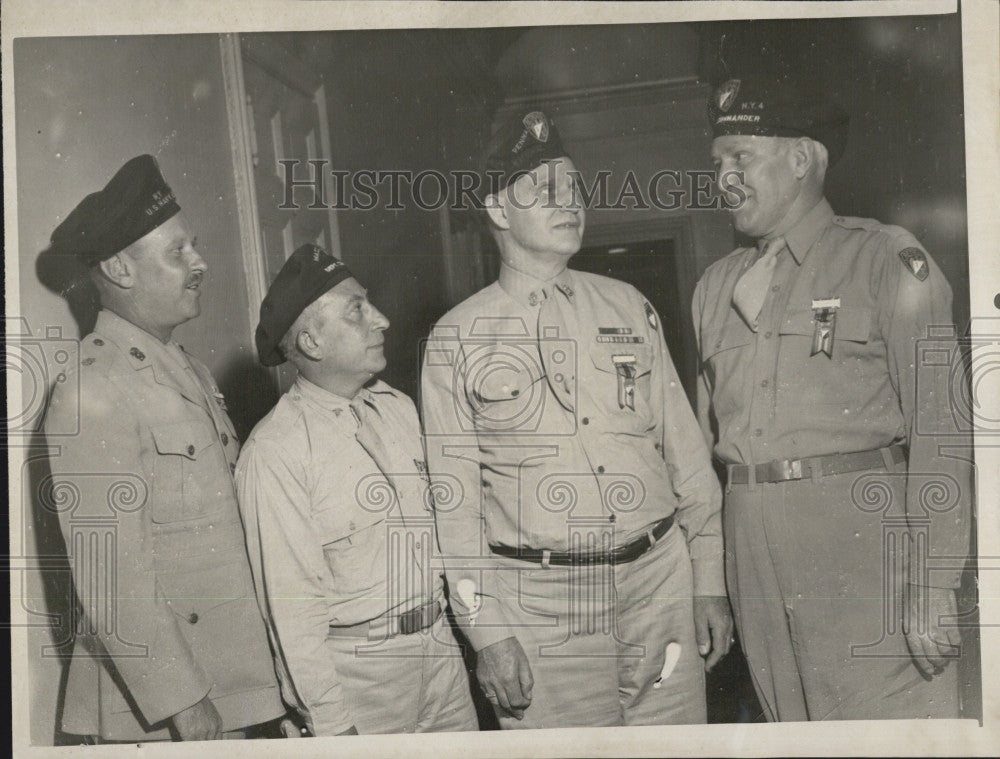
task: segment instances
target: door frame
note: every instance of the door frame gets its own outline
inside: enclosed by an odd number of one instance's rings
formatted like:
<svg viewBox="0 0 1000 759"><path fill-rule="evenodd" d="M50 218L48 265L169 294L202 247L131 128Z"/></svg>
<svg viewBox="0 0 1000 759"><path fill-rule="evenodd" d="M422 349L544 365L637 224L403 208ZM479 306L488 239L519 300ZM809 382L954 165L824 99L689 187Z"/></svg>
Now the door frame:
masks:
<svg viewBox="0 0 1000 759"><path fill-rule="evenodd" d="M254 178L254 168L257 151L252 110L246 90L243 63L244 56L259 65L281 82L312 99L318 111L320 156L332 161L332 156L326 91L324 81L305 64L277 43L264 37L244 38L238 33L219 34L220 52L232 158L241 252L245 274L248 308L249 342L255 346L255 327L259 318L259 308L268 287L258 202ZM329 253L340 260L341 256L339 228L336 205L336 189L329 172L325 172L325 192L330 201L327 209L331 243ZM271 368L270 373L276 388L279 382L279 369Z"/></svg>
<svg viewBox="0 0 1000 759"><path fill-rule="evenodd" d="M635 220L600 224L586 230L582 247L610 245L615 243L628 244L645 240L672 238L675 242L675 255L674 260L676 281L674 289L675 296L682 302L681 314L682 318L681 332L686 360L683 365L675 365L678 372L686 381L685 385L693 388L697 375L697 348L690 299L697 281L697 269L694 248L694 236L692 220L688 215L673 215L666 217L639 221ZM572 258L568 266L573 269Z"/></svg>

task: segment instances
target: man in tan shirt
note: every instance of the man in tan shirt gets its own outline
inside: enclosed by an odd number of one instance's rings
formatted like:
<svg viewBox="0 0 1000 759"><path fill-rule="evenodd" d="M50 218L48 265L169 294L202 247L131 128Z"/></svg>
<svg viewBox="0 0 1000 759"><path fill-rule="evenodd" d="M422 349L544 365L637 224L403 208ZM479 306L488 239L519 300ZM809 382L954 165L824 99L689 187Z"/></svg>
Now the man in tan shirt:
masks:
<svg viewBox="0 0 1000 759"><path fill-rule="evenodd" d="M175 327L199 315L206 264L180 208L152 156L144 155L128 160L103 189L88 195L54 232L45 262L63 272L66 289L93 282L102 306L93 332L81 339L79 368L56 383L45 421L53 479L53 504L59 515L83 613L69 665L61 727L67 733L91 735L95 741L202 740L241 736L245 728L283 715L265 631L257 613L232 474L240 447L221 394L207 367L170 339ZM79 423L78 435L59 434Z"/></svg>
<svg viewBox="0 0 1000 759"><path fill-rule="evenodd" d="M738 249L708 268L695 290L693 309L701 359L698 411L705 436L728 469L724 518L729 591L740 636L761 702L770 720L894 718L959 715L955 663L959 650L955 592L968 551L971 493L969 438L958 433L950 407L950 371L957 354L949 285L933 260L909 232L871 220L836 215L823 195L825 171L843 150L848 118L819 92L798 88L792 82L744 78L727 81L710 96L709 113L715 136L712 149L722 191L732 200L735 229L759 243Z"/></svg>
<svg viewBox="0 0 1000 759"><path fill-rule="evenodd" d="M263 301L256 340L260 360L266 367L291 361L300 372L294 384L251 433L239 461L236 477L259 604L270 634L285 700L297 710L313 735L476 730L478 726L463 661L443 613L444 587L419 423L413 401L374 377L387 365L382 346L388 321L367 299L366 292L343 263L314 245L303 245L285 262Z"/></svg>
<svg viewBox="0 0 1000 759"><path fill-rule="evenodd" d="M732 623L724 588L719 485L693 413L666 347L659 318L641 293L627 283L566 268L581 246L585 216L575 184L576 171L553 123L536 110L504 122L490 144L487 179L498 180L487 202L490 227L500 249L500 278L441 317L426 348L421 392L431 477L455 498L437 506L437 522L456 619L477 651L477 675L505 728L693 723L706 721L704 672L729 650Z"/></svg>

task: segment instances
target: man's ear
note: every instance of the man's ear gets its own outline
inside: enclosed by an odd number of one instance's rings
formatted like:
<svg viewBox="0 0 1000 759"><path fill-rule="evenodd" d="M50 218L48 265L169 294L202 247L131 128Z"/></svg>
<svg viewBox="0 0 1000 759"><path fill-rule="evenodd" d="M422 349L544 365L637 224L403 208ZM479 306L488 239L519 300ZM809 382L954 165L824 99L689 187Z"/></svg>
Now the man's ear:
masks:
<svg viewBox="0 0 1000 759"><path fill-rule="evenodd" d="M132 287L134 278L129 263L121 253L117 253L109 258L102 261L98 264L99 271L103 278L120 287L127 289Z"/></svg>
<svg viewBox="0 0 1000 759"><path fill-rule="evenodd" d="M484 207L492 223L498 228L502 230L508 229L510 225L507 217L507 213L504 195L504 191L502 190L498 193L490 194L485 198Z"/></svg>
<svg viewBox="0 0 1000 759"><path fill-rule="evenodd" d="M810 138L804 137L800 137L795 140L790 147L789 154L792 162L793 170L797 179L802 179L807 176L812 168L816 158L813 148L813 142Z"/></svg>
<svg viewBox="0 0 1000 759"><path fill-rule="evenodd" d="M319 346L313 337L307 329L300 329L295 338L296 347L300 354L305 356L310 359L315 361L321 358Z"/></svg>

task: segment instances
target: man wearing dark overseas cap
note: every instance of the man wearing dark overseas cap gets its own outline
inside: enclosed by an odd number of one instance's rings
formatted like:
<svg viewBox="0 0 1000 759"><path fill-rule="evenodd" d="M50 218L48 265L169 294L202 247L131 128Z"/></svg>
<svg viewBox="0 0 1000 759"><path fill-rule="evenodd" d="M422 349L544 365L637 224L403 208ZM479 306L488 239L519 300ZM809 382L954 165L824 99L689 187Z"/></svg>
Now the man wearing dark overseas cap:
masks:
<svg viewBox="0 0 1000 759"><path fill-rule="evenodd" d="M730 648L731 622L724 589L719 486L695 419L665 345L659 318L641 294L628 284L566 268L581 245L585 216L575 189L575 169L551 120L536 110L503 123L491 142L485 169L494 191L485 200L490 226L502 256L499 280L457 306L438 321L426 348L421 388L428 460L434 484L458 490L455 499L435 512L455 617L477 652L477 675L504 728L693 723L706 721L704 671Z"/></svg>
<svg viewBox="0 0 1000 759"><path fill-rule="evenodd" d="M78 436L50 437L53 489L83 613L66 682L61 730L109 742L240 737L242 728L276 718L283 713L264 628L257 613L232 476L239 444L210 370L171 340L173 328L199 315L202 281L207 267L175 199L151 155L129 160L103 189L86 197L55 230L47 256L62 268L65 289L88 277L99 291L101 306L94 331L80 342ZM46 415L45 430L62 430L75 421L75 381L56 383ZM72 493L69 504L59 501L59 493Z"/></svg>
<svg viewBox="0 0 1000 759"><path fill-rule="evenodd" d="M737 231L758 243L740 248L708 268L695 290L693 311L701 358L698 410L704 434L727 469L725 528L728 584L736 621L758 695L769 720L958 717L956 658L960 652L955 593L968 549L971 495L970 440L957 433L949 404L949 372L956 353L949 285L933 260L908 231L871 220L836 215L823 195L826 170L846 145L847 117L822 92L800 88L791 79L732 78L711 95L708 112L715 135L712 150L721 189L737 205L731 214Z"/></svg>
<svg viewBox="0 0 1000 759"><path fill-rule="evenodd" d="M296 382L252 432L240 457L236 478L260 609L268 626L285 700L298 711L313 735L477 730L478 725L463 661L443 612L443 575L437 550L430 490L418 417L412 400L374 377L385 368L384 332L389 326L345 264L313 245L303 245L286 261L262 302L256 340L260 360L266 367L289 361L299 370Z"/></svg>

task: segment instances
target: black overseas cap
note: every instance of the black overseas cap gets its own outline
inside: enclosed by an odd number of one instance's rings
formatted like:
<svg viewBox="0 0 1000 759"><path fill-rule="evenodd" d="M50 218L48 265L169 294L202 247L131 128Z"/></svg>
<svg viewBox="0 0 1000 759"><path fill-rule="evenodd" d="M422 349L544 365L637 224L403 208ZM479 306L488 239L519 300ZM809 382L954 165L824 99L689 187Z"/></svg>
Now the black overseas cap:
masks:
<svg viewBox="0 0 1000 759"><path fill-rule="evenodd" d="M521 112L507 119L491 137L486 153L485 168L485 195L497 192L505 188L523 173L534 169L546 161L568 156L554 123L539 109L527 113Z"/></svg>
<svg viewBox="0 0 1000 759"><path fill-rule="evenodd" d="M730 78L714 89L708 100L708 114L714 136L731 135L749 135L783 137L808 137L822 143L827 149L830 165L834 164L842 154L846 143L849 119L848 113L830 99L827 93L791 77L776 76L773 80L758 77L742 78Z"/></svg>
<svg viewBox="0 0 1000 759"><path fill-rule="evenodd" d="M294 251L284 264L272 283L261 304L260 311L260 320L255 332L255 341L260 362L265 366L276 366L288 359L279 349L279 343L303 311L320 297L341 282L354 276L345 264L316 245L304 244Z"/></svg>

